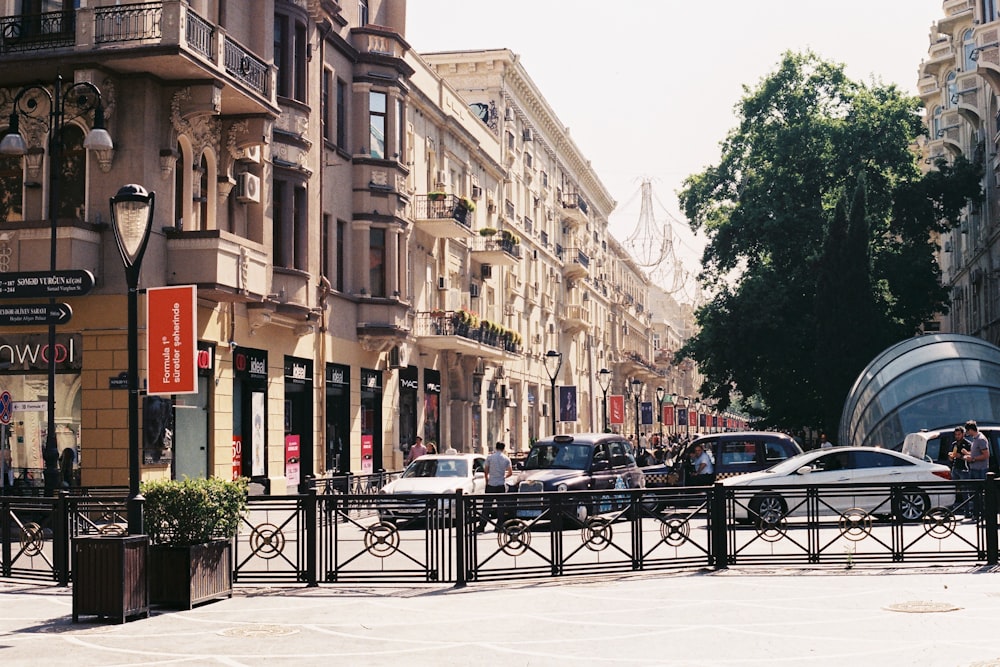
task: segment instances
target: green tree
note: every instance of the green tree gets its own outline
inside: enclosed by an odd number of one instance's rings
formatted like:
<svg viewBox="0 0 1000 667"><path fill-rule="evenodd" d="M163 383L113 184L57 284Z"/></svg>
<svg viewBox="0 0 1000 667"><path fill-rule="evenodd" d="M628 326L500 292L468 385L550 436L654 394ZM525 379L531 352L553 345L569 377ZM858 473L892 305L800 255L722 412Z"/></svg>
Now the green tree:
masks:
<svg viewBox="0 0 1000 667"><path fill-rule="evenodd" d="M737 108L740 123L723 140L720 162L688 177L678 197L693 229L703 229L708 237L700 280L712 299L698 310L699 331L678 354L695 359L706 379L701 391L727 405L732 393L757 397L762 424L791 427L814 425L833 430L849 385L873 355L890 343L913 334L933 313L947 308L947 293L941 288L932 233L954 225L966 201L979 195L979 169L961 159L922 176L911 144L923 131L919 101L890 85L854 82L845 76L842 65L825 61L813 53L786 53L774 72L746 91ZM846 199L854 199L848 213Z"/></svg>

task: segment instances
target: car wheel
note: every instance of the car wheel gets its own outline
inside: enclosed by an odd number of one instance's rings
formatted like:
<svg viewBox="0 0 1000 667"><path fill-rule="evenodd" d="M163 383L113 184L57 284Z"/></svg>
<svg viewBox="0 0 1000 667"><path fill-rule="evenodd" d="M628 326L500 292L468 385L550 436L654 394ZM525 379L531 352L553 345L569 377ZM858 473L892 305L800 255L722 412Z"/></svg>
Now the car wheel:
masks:
<svg viewBox="0 0 1000 667"><path fill-rule="evenodd" d="M765 526L777 524L784 518L787 512L787 505L784 499L779 495L772 493L767 493L763 494L759 494L750 500L749 507L753 523L759 526Z"/></svg>
<svg viewBox="0 0 1000 667"><path fill-rule="evenodd" d="M894 499L893 504L893 514L901 521L908 522L919 521L924 515L930 507L930 500L926 493L917 488L908 487L901 490Z"/></svg>

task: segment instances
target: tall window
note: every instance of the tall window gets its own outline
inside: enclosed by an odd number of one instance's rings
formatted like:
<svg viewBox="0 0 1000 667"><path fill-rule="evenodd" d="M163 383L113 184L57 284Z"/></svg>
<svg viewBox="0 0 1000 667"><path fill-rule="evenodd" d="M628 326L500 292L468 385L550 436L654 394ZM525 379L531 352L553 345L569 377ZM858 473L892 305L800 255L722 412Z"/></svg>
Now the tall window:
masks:
<svg viewBox="0 0 1000 667"><path fill-rule="evenodd" d="M369 6L367 0L359 0L359 26L366 26L369 22Z"/></svg>
<svg viewBox="0 0 1000 667"><path fill-rule="evenodd" d="M945 108L950 109L957 105L957 74L953 71L948 74L946 81L945 102Z"/></svg>
<svg viewBox="0 0 1000 667"><path fill-rule="evenodd" d="M23 173L22 158L18 156L0 156L0 223L18 221L23 220ZM4 131L1 136L8 132Z"/></svg>
<svg viewBox="0 0 1000 667"><path fill-rule="evenodd" d="M982 12L983 22L989 22L1000 18L1000 13L998 13L998 4L997 0L982 0Z"/></svg>
<svg viewBox="0 0 1000 667"><path fill-rule="evenodd" d="M307 204L307 192L304 186L296 186L293 191L293 227L292 231L293 237L293 257L290 265L299 270L308 271L308 227Z"/></svg>
<svg viewBox="0 0 1000 667"><path fill-rule="evenodd" d="M370 233L369 266L369 277L371 296L386 297L386 230L382 228L371 228Z"/></svg>
<svg viewBox="0 0 1000 667"><path fill-rule="evenodd" d="M274 60L277 71L277 94L282 97L288 97L302 102L306 102L306 56L307 42L305 25L296 22L293 28L289 16L276 14L274 18Z"/></svg>
<svg viewBox="0 0 1000 667"><path fill-rule="evenodd" d="M329 69L324 69L321 85L321 113L322 135L325 141L333 141L333 125L331 99L331 87L333 76L333 72Z"/></svg>
<svg viewBox="0 0 1000 667"><path fill-rule="evenodd" d="M385 152L386 110L386 103L387 97L386 93L372 91L369 95L370 141L370 157L378 159L385 159Z"/></svg>
<svg viewBox="0 0 1000 667"><path fill-rule="evenodd" d="M287 266L286 251L287 243L284 233L287 214L285 202L289 183L276 179L273 184L272 199L273 204L272 217L272 261L275 266Z"/></svg>
<svg viewBox="0 0 1000 667"><path fill-rule="evenodd" d="M62 127L62 158L60 168L60 195L57 207L59 219L81 219L85 200L86 168L86 151L83 146L84 136L83 130L78 126L70 124Z"/></svg>
<svg viewBox="0 0 1000 667"><path fill-rule="evenodd" d="M399 162L404 162L404 132L405 128L404 117L404 107L402 99L397 99L396 104L396 116L395 120L396 126L395 140L396 138L395 153Z"/></svg>
<svg viewBox="0 0 1000 667"><path fill-rule="evenodd" d="M347 125L346 102L346 84L342 79L337 79L336 84L336 135L335 140L337 146L343 148L346 142L346 129Z"/></svg>
<svg viewBox="0 0 1000 667"><path fill-rule="evenodd" d="M973 60L973 53L976 46L973 34L973 30L969 29L964 32L962 41L963 47L963 70L967 72L971 72L975 71L977 66L975 60Z"/></svg>
<svg viewBox="0 0 1000 667"><path fill-rule="evenodd" d="M942 106L936 106L933 111L931 129L931 140L939 138L938 134L941 129Z"/></svg>
<svg viewBox="0 0 1000 667"><path fill-rule="evenodd" d="M346 221L338 220L336 227L336 239L335 243L336 249L336 268L335 266L336 275L333 287L342 293L344 290L345 261L346 259L345 252L347 225Z"/></svg>
<svg viewBox="0 0 1000 667"><path fill-rule="evenodd" d="M336 231L331 229L331 222L329 214L323 214L322 228L321 233L321 275L329 281L331 279L330 262L332 255L332 247L333 237Z"/></svg>
<svg viewBox="0 0 1000 667"><path fill-rule="evenodd" d="M198 225L200 230L209 230L209 208L208 204L210 171L208 163L203 153L201 160L200 167L200 174L199 195L198 200L199 206Z"/></svg>

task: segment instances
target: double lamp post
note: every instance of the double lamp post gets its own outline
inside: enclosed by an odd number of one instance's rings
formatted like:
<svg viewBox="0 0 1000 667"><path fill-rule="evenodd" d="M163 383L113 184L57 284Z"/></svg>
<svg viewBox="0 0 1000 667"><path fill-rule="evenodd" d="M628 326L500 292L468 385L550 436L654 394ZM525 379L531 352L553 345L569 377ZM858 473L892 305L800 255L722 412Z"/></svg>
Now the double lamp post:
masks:
<svg viewBox="0 0 1000 667"><path fill-rule="evenodd" d="M93 127L87 134L82 146L88 151L111 151L114 147L111 137L104 126L104 110L100 88L89 82L75 82L64 89L63 78L58 74L50 90L40 83L24 87L14 97L8 132L0 143L0 155L22 157L30 153L20 128L22 121L41 124L47 132L48 168L47 212L50 229L49 269L53 276L57 271L58 222L62 196L61 186L66 125L94 112ZM110 201L115 234L125 267L128 286L128 359L129 492L128 527L130 535L143 533L139 480L140 476L138 422L138 328L137 287L142 258L147 243L152 220L154 196L138 185L126 185ZM56 323L50 320L46 353L48 377L46 434L42 456L45 465L43 475L46 495L53 495L60 485L59 454L56 432L55 398L56 372ZM56 309L55 296L49 298L50 312Z"/></svg>

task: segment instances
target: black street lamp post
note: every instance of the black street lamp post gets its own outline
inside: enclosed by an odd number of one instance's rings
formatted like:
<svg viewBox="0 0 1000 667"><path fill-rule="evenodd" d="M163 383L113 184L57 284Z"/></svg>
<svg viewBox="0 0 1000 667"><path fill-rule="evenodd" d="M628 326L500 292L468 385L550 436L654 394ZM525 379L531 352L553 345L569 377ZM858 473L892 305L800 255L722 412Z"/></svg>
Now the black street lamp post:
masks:
<svg viewBox="0 0 1000 667"><path fill-rule="evenodd" d="M140 466L139 434L138 329L138 319L137 290L142 260L148 240L153 213L155 195L146 191L142 185L124 185L111 200L111 212L116 239L124 263L128 290L128 439L129 487L128 510L128 530L130 535L143 534L142 498L139 492Z"/></svg>
<svg viewBox="0 0 1000 667"><path fill-rule="evenodd" d="M690 437L690 423L691 419L690 412L691 399L688 397L684 397L685 415L686 415L685 422L685 436L686 442Z"/></svg>
<svg viewBox="0 0 1000 667"><path fill-rule="evenodd" d="M639 410L640 399L642 391L642 384L640 380L634 377L631 381L631 393L634 399L635 405L635 428L636 446L638 447L640 437L639 430L640 419Z"/></svg>
<svg viewBox="0 0 1000 667"><path fill-rule="evenodd" d="M62 76L57 75L51 92L42 84L35 84L22 88L14 98L9 123L9 132L0 143L0 154L8 156L25 156L29 149L20 131L20 118L45 125L47 130L49 176L47 206L50 225L50 271L54 274L57 270L57 234L60 202L63 144L63 129L67 119L67 106L73 114L68 120L74 120L94 111L94 123L83 144L85 150L98 151L111 150L113 145L110 135L104 128L104 116L100 90L91 82L80 82L70 85L64 92ZM51 322L48 326L47 354L48 374L46 436L43 450L45 495L54 495L59 485L58 446L55 424L56 325ZM56 297L49 297L50 311L56 308Z"/></svg>
<svg viewBox="0 0 1000 667"><path fill-rule="evenodd" d="M658 404L658 417L659 431L658 435L660 443L662 444L663 434L663 415L662 408L665 394L665 390L662 386L656 388L655 393Z"/></svg>
<svg viewBox="0 0 1000 667"><path fill-rule="evenodd" d="M612 372L606 368L602 368L598 373L598 381L603 393L603 428L604 432L609 432L607 401L607 393L610 387L612 380Z"/></svg>
<svg viewBox="0 0 1000 667"><path fill-rule="evenodd" d="M552 435L556 435L556 406L557 402L556 391L556 380L562 364L562 353L554 350L548 350L543 359L546 372L550 379L552 394L551 425L552 431Z"/></svg>

